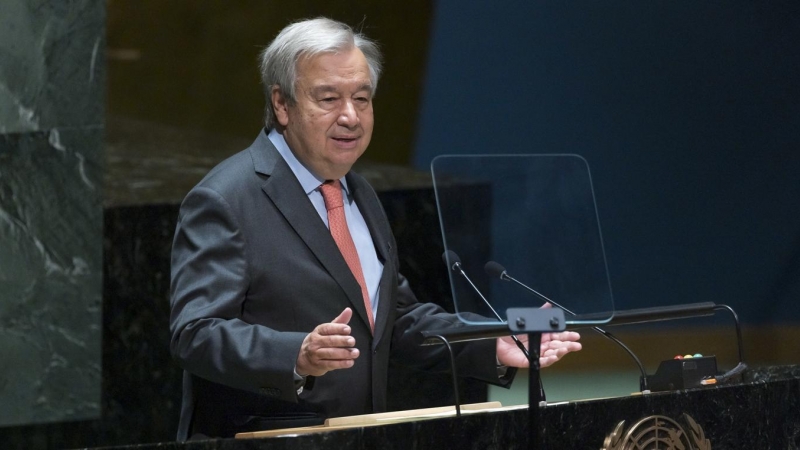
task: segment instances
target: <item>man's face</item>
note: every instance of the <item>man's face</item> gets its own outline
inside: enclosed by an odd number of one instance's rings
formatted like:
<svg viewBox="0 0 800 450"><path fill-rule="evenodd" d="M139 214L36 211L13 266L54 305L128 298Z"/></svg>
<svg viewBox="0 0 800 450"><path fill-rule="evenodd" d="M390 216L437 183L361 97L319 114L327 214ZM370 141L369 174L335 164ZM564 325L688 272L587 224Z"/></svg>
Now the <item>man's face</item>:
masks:
<svg viewBox="0 0 800 450"><path fill-rule="evenodd" d="M337 53L324 53L308 58L301 57L297 65L296 100L294 104L288 102L277 87L273 89L272 98L277 120L283 128L283 135L292 151L303 164L318 176L327 179L338 179L345 175L358 158L364 153L370 141L374 123L372 99L373 88L370 81L368 64L362 52L356 48Z"/></svg>

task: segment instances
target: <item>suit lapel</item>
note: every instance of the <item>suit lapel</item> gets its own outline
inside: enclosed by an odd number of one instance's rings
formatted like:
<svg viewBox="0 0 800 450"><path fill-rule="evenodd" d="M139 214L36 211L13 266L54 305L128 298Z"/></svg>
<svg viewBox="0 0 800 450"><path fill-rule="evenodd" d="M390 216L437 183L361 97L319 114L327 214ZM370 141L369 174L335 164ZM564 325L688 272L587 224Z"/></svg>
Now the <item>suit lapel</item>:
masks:
<svg viewBox="0 0 800 450"><path fill-rule="evenodd" d="M308 198L294 174L267 137L266 133L262 133L250 149L256 171L269 176L262 186L262 189L296 232L340 286L350 301L355 312L368 327L369 322L360 287L345 261L335 242Z"/></svg>
<svg viewBox="0 0 800 450"><path fill-rule="evenodd" d="M385 264L387 260L390 260L391 248L390 240L386 234L386 229L388 222L376 195L372 189L362 177L350 171L346 177L348 185L350 187L357 205L370 231L371 236L379 258Z"/></svg>
<svg viewBox="0 0 800 450"><path fill-rule="evenodd" d="M373 347L377 346L383 333L393 303L391 297L394 287L389 284L394 277L390 276L397 270L391 244L392 240L389 232L388 221L376 195L374 191L362 177L350 171L347 177L347 182L352 192L357 205L368 227L379 258L384 265L380 283L380 297L375 324L375 329Z"/></svg>

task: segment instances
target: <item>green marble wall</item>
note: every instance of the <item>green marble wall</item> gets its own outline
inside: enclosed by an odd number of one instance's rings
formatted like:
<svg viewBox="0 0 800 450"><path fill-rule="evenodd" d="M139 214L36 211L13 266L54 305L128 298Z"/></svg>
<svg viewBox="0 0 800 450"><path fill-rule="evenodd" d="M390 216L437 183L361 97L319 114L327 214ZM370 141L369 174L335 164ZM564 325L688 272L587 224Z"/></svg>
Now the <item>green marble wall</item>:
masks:
<svg viewBox="0 0 800 450"><path fill-rule="evenodd" d="M105 2L98 0L4 0L0 2L0 362L0 426L93 419L100 415L101 375L102 205L102 152L105 73Z"/></svg>

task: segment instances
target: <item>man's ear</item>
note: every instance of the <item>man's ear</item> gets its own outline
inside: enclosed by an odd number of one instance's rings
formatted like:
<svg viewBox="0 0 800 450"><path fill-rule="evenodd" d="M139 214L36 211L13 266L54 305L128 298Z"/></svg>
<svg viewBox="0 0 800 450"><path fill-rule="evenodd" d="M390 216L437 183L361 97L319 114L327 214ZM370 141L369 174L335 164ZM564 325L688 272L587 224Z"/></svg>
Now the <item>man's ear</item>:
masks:
<svg viewBox="0 0 800 450"><path fill-rule="evenodd" d="M274 112L276 117L276 121L283 127L287 126L289 121L288 106L288 99L283 94L279 86L272 86L271 96L271 100Z"/></svg>

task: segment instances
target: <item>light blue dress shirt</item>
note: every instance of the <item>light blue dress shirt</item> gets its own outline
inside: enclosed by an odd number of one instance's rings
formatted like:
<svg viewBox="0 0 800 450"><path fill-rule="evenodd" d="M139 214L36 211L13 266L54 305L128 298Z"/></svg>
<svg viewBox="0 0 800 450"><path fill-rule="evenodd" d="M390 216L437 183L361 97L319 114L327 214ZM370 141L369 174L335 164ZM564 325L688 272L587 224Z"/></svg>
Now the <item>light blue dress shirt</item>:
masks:
<svg viewBox="0 0 800 450"><path fill-rule="evenodd" d="M346 221L357 251L370 298L373 316L377 316L379 285L383 269L383 265L378 258L368 227L349 190L344 176L340 180L343 191L344 208ZM267 136L287 163L301 185L326 227L328 227L328 217L320 187L325 180L317 176L301 163L290 149L283 136L274 129Z"/></svg>

